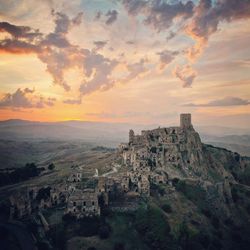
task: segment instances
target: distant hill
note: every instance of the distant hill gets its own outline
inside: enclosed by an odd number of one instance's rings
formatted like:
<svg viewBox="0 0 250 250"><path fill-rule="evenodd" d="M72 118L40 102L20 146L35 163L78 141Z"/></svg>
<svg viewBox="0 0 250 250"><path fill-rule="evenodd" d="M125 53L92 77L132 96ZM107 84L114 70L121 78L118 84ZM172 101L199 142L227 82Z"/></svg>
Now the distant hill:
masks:
<svg viewBox="0 0 250 250"><path fill-rule="evenodd" d="M64 141L71 140L80 140L100 145L102 146L115 147L120 143L128 140L128 132L130 128L133 128L137 134L144 129L151 129L159 126L155 124L145 125L122 123L110 123L102 122L80 121L71 120L73 121L49 122L40 122L14 119L12 120L0 121L0 139L5 140L60 140ZM250 129L236 128L213 126L195 126L195 128L200 134L202 141L213 145L226 148L230 150L235 151L243 155L250 156Z"/></svg>
<svg viewBox="0 0 250 250"><path fill-rule="evenodd" d="M39 139L58 140L81 140L111 147L116 146L121 142L127 140L128 133L129 129L133 127L137 131L143 130L151 127L132 124L134 125L123 123L109 123L99 122L77 121L49 122L37 122L22 120L7 120L5 121L0 121L0 139L9 140L35 140Z"/></svg>

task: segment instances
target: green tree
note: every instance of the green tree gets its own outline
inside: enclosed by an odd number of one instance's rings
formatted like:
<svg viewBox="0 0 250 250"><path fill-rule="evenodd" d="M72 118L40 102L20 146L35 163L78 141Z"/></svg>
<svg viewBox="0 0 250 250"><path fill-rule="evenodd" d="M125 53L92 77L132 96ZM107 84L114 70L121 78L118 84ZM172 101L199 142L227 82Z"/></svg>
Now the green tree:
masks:
<svg viewBox="0 0 250 250"><path fill-rule="evenodd" d="M55 165L52 163L50 163L48 167L48 169L52 171L53 170L55 169Z"/></svg>

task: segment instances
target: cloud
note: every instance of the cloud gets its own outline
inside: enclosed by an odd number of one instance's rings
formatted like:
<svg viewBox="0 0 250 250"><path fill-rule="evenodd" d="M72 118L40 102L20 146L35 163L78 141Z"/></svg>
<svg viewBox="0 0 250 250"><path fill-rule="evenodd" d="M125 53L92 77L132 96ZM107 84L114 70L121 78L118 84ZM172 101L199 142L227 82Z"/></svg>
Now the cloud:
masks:
<svg viewBox="0 0 250 250"><path fill-rule="evenodd" d="M174 38L177 34L176 32L170 31L167 37L166 38L167 41L169 41Z"/></svg>
<svg viewBox="0 0 250 250"><path fill-rule="evenodd" d="M141 14L145 17L144 21L145 25L151 26L153 28L158 31L165 30L172 26L174 20L178 19L181 20L185 20L193 15L193 11L194 5L192 1L187 1L186 3L182 3L181 1L170 3L158 0L152 0L148 1L140 0L123 0L122 2L129 15L136 15Z"/></svg>
<svg viewBox="0 0 250 250"><path fill-rule="evenodd" d="M41 34L38 30L34 30L27 26L19 26L13 25L7 22L0 22L0 32L6 32L10 34L13 37L17 39L20 38L25 38L31 40L32 40L36 38L41 36Z"/></svg>
<svg viewBox="0 0 250 250"><path fill-rule="evenodd" d="M75 17L71 19L66 15L64 13L52 11L51 13L54 18L55 26L55 28L53 32L48 34L40 43L39 45L49 47L53 46L59 48L64 48L72 46L68 40L66 36L68 33L72 28L80 25L82 20L83 12L79 12Z"/></svg>
<svg viewBox="0 0 250 250"><path fill-rule="evenodd" d="M97 11L95 15L95 16L94 20L98 20L102 17L103 13L101 11Z"/></svg>
<svg viewBox="0 0 250 250"><path fill-rule="evenodd" d="M126 82L132 80L145 71L143 62L132 64L126 64L128 75L126 79L122 78L115 79L112 75L113 71L118 64L124 64L116 59L111 59L98 53L98 51L106 45L108 41L94 41L96 48L92 50L85 49L77 45L72 44L68 39L67 35L72 28L80 25L83 13L81 12L71 19L66 15L64 13L52 11L51 13L54 18L55 27L53 32L46 34L42 34L37 31L37 38L31 39L27 34L34 33L32 29L28 27L9 25L10 26L3 25L4 32L8 31L14 34L19 34L9 39L3 38L0 42L0 52L11 53L34 53L46 65L47 72L52 76L54 84L62 86L67 91L71 91L71 86L65 79L65 73L70 69L74 69L78 70L81 76L79 80L79 91L81 96L86 95L98 90L104 91L110 89L118 82L126 80ZM107 14L109 25L116 20L118 12L114 11L109 11ZM79 101L66 100L66 103L71 104L76 103Z"/></svg>
<svg viewBox="0 0 250 250"><path fill-rule="evenodd" d="M117 19L118 13L116 10L109 10L106 14L107 19L105 23L107 24L105 25L110 25L114 23Z"/></svg>
<svg viewBox="0 0 250 250"><path fill-rule="evenodd" d="M134 45L136 43L134 41L130 40L125 42L127 43L126 44L130 45Z"/></svg>
<svg viewBox="0 0 250 250"><path fill-rule="evenodd" d="M164 119L175 117L177 116L176 112L164 113L157 113L159 114L148 112L149 111L142 112L128 111L126 112L119 112L121 113L109 112L91 113L86 113L87 116L91 116L97 118L136 118L140 117L145 118L150 118L159 120L160 119Z"/></svg>
<svg viewBox="0 0 250 250"><path fill-rule="evenodd" d="M0 17L4 18L5 17L11 17L11 19L18 20L24 20L31 17L32 18L36 17L41 14L41 16L44 16L44 12L48 10L49 9L53 8L53 5L55 5L55 1L53 0L40 0L36 1L30 0L17 0L19 1L14 0L10 0L8 1L4 0L0 0Z"/></svg>
<svg viewBox="0 0 250 250"><path fill-rule="evenodd" d="M95 46L95 51L97 51L103 48L107 45L108 41L95 41L93 42Z"/></svg>
<svg viewBox="0 0 250 250"><path fill-rule="evenodd" d="M123 0L122 3L124 7L130 16L135 16L144 17L143 23L158 32L169 30L171 28L177 28L177 32L170 31L167 40L171 39L178 33L185 32L183 33L195 40L195 44L185 50L185 54L191 63L198 58L198 56L202 54L204 49L206 46L211 35L217 32L220 23L231 22L242 19L250 18L250 0L244 0L240 1L236 0L216 0L214 1L210 0L188 1L183 2L181 1L177 1L147 0ZM192 74L187 78L180 74L180 70L177 70L176 74L180 79L184 79L184 86L191 85L192 82L196 75L197 74ZM166 61L170 58L167 56Z"/></svg>
<svg viewBox="0 0 250 250"><path fill-rule="evenodd" d="M160 56L160 69L163 70L166 66L172 62L179 53L178 51L174 51L164 50L156 54Z"/></svg>
<svg viewBox="0 0 250 250"><path fill-rule="evenodd" d="M80 92L82 95L86 95L98 90L104 91L109 89L113 87L116 82L116 81L111 78L111 76L113 69L117 66L118 62L117 60L113 59L109 59L105 57L102 55L86 50L85 53L83 62L83 66L87 80L84 80L80 87Z"/></svg>
<svg viewBox="0 0 250 250"><path fill-rule="evenodd" d="M196 44L188 50L188 55L190 59L194 59L201 54L208 41L209 37L218 30L218 27L221 22L230 22L241 19L245 19L250 17L250 0L240 0L242 1L234 0L218 0L214 2L211 0L200 0L198 5L195 7L194 14L191 20L185 29L188 35L189 35L196 40Z"/></svg>
<svg viewBox="0 0 250 250"><path fill-rule="evenodd" d="M70 91L70 87L64 78L64 72L70 68L74 67L79 66L80 62L81 61L76 61L80 59L82 60L82 56L81 53L79 53L78 49L69 47L70 48L66 48L58 50L50 48L48 48L40 53L38 54L38 58L47 65L47 70L51 75L53 77L54 83L55 84L62 86L66 91Z"/></svg>
<svg viewBox="0 0 250 250"><path fill-rule="evenodd" d="M238 106L249 105L250 103L250 101L245 99L243 99L236 97L224 97L226 98L214 100L207 103L199 104L191 103L185 104L182 106L197 107L206 107L227 106Z"/></svg>
<svg viewBox="0 0 250 250"><path fill-rule="evenodd" d="M72 45L68 40L66 36L71 28L80 25L83 13L82 12L78 13L75 17L71 19L66 15L62 13L58 12L52 11L52 16L54 17L55 27L54 31L46 35L42 34L39 32L30 32L33 30L29 27L23 26L16 26L11 24L7 25L4 23L1 27L0 32L4 32L8 31L12 35L12 39L4 39L0 41L0 52L17 53L35 53L41 61L47 65L47 70L53 78L55 84L61 85L65 90L70 90L70 86L66 82L64 79L64 71L71 67L75 67L77 62L73 61L80 58L82 59L82 54L81 50L76 46ZM36 34L36 39L34 39L34 34Z"/></svg>
<svg viewBox="0 0 250 250"><path fill-rule="evenodd" d="M74 104L79 105L83 102L82 101L81 96L80 98L76 99L67 99L63 101L63 103L67 104L76 105Z"/></svg>
<svg viewBox="0 0 250 250"><path fill-rule="evenodd" d="M197 75L197 74L192 68L190 65L179 66L177 65L173 72L173 74L183 82L183 86L184 88L189 87L191 87L194 80Z"/></svg>
<svg viewBox="0 0 250 250"><path fill-rule="evenodd" d="M121 113L107 112L102 112L98 113L88 113L85 115L90 116L91 116L99 118L128 118L147 117L152 114L148 113L150 112L125 112Z"/></svg>
<svg viewBox="0 0 250 250"><path fill-rule="evenodd" d="M3 108L22 108L26 109L31 108L42 108L53 106L56 100L55 98L46 98L40 95L39 96L34 94L35 90L34 90L27 88L22 89L18 88L14 93L6 93L0 100L0 109Z"/></svg>
<svg viewBox="0 0 250 250"><path fill-rule="evenodd" d="M42 50L41 49L38 45L33 44L29 42L13 39L3 39L5 40L0 40L0 53L9 53L18 54L22 54L27 53L25 54L34 53L38 53Z"/></svg>
<svg viewBox="0 0 250 250"><path fill-rule="evenodd" d="M143 0L123 0L122 2L129 15L137 15L144 10L144 9L147 5L147 2Z"/></svg>
<svg viewBox="0 0 250 250"><path fill-rule="evenodd" d="M141 59L139 62L128 64L126 66L128 73L128 75L124 78L122 80L123 83L126 83L135 79L145 74L148 70L145 65L146 61L145 59Z"/></svg>
<svg viewBox="0 0 250 250"><path fill-rule="evenodd" d="M54 33L61 34L67 34L70 29L75 26L79 26L81 23L82 22L83 12L79 12L75 17L71 19L65 14L60 12L56 12L53 10L51 11L53 17L54 15L55 19L55 28Z"/></svg>
<svg viewBox="0 0 250 250"><path fill-rule="evenodd" d="M41 39L42 35L38 30L35 30L27 26L19 26L11 24L7 22L0 22L0 34L3 33L7 33L12 37L0 40L0 52L5 53L13 53L17 54L22 53L37 53L40 49L38 45L36 43L37 40Z"/></svg>

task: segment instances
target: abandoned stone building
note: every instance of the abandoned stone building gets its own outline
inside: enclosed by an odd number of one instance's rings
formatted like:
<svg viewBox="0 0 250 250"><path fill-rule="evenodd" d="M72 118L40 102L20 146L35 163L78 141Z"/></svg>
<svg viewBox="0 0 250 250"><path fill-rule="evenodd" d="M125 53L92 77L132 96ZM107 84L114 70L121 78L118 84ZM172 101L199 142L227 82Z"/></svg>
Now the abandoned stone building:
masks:
<svg viewBox="0 0 250 250"><path fill-rule="evenodd" d="M88 189L82 190L76 189L70 196L67 203L67 213L69 213L73 214L78 218L95 216L99 216L100 214L100 207L98 201L98 196L96 192L97 191L92 189Z"/></svg>
<svg viewBox="0 0 250 250"><path fill-rule="evenodd" d="M69 182L81 182L82 178L82 174L79 169L73 169L71 174L70 175L68 179Z"/></svg>

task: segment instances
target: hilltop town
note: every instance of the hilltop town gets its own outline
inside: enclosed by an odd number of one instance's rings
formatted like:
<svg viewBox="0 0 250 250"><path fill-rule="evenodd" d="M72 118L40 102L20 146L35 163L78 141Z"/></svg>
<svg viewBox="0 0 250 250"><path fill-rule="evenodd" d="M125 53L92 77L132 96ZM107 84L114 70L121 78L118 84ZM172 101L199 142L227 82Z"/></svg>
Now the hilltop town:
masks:
<svg viewBox="0 0 250 250"><path fill-rule="evenodd" d="M74 214L77 218L100 215L100 199L102 199L102 207L109 207L115 211L136 210L140 200L150 196L150 185L157 184L167 184L172 185L173 174L175 169L181 169L188 176L192 176L200 171L202 163L202 144L198 134L194 129L191 123L191 114L180 114L180 126L165 128L159 128L147 131L142 131L140 135L135 135L133 130L129 131L129 142L120 144L116 154L116 161L113 163L115 171L98 176L98 171L90 178L86 179L81 168L77 166L72 167L70 176L61 184L41 189L35 188L31 188L27 190L27 195L18 198L14 196L11 197L11 209L10 218L14 217L21 218L25 215L29 214L37 209L46 209L60 204L65 206L65 213ZM189 169L192 165L192 170Z"/></svg>
<svg viewBox="0 0 250 250"><path fill-rule="evenodd" d="M70 217L77 221L87 218L103 217L107 211L114 213L135 213L143 206L149 206L153 201L162 204L162 198L171 200L170 207L176 205L176 199L178 192L199 192L196 197L186 193L195 205L202 192L202 199L198 205L203 213L210 213L212 209L217 216L224 216L228 218L237 210L233 210L235 199L235 194L233 190L239 183L246 185L247 181L242 177L249 165L249 160L237 154L224 149L220 149L202 143L199 135L195 130L191 121L191 114L180 114L180 126L164 128L160 127L152 130L143 130L138 136L130 129L128 136L128 142L120 144L113 154L113 159L109 171L100 173L98 168L89 176L85 175L87 167L72 165L68 176L61 179L52 185L39 186L33 185L19 191L14 192L7 197L7 203L9 207L9 220L25 220L33 216L37 217L45 236L50 230L50 224L44 215L48 209L63 211L61 219Z"/></svg>

